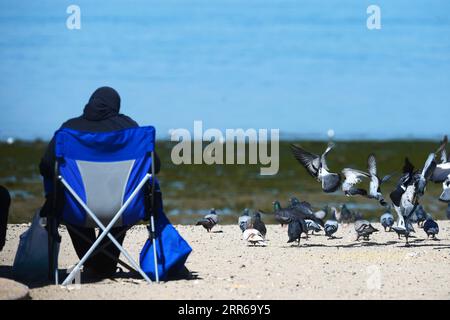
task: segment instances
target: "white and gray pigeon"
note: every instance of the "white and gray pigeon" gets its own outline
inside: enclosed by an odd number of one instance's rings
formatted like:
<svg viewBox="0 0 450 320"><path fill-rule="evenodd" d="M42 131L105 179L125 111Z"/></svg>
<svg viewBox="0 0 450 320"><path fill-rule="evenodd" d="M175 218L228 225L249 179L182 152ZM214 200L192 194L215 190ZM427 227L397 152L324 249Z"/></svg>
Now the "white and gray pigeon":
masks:
<svg viewBox="0 0 450 320"><path fill-rule="evenodd" d="M238 223L239 227L243 233L247 228L248 228L251 223L250 210L247 208L245 208L243 214L238 219Z"/></svg>
<svg viewBox="0 0 450 320"><path fill-rule="evenodd" d="M202 225L209 233L211 230L219 221L218 215L215 209L213 208L209 211L211 212L202 219L198 221L196 225Z"/></svg>
<svg viewBox="0 0 450 320"><path fill-rule="evenodd" d="M313 235L314 233L315 232L320 232L322 230L320 225L316 222L312 220L308 219L305 220L305 221L308 233L310 230Z"/></svg>
<svg viewBox="0 0 450 320"><path fill-rule="evenodd" d="M439 198L440 201L447 202L449 205L450 207L450 173L446 180L442 183L443 190Z"/></svg>
<svg viewBox="0 0 450 320"><path fill-rule="evenodd" d="M258 245L261 246L265 246L267 245L264 238L261 233L258 230L250 228L248 229L246 229L243 233L243 239L248 242L254 246Z"/></svg>
<svg viewBox="0 0 450 320"><path fill-rule="evenodd" d="M385 212L380 218L380 223L383 227L385 231L391 231L391 229L394 224L394 216L390 213L392 212Z"/></svg>
<svg viewBox="0 0 450 320"><path fill-rule="evenodd" d="M325 151L322 155L318 155L307 151L301 147L293 144L291 145L291 149L294 156L312 177L316 178L318 182L321 182L322 190L327 193L331 193L336 191L340 187L341 178L339 174L335 173L331 173L327 165L326 158L327 154L333 149L334 145L332 142L327 147Z"/></svg>
<svg viewBox="0 0 450 320"><path fill-rule="evenodd" d="M444 136L443 140L440 142L440 146L437 151L436 153L440 153L440 163L436 165L436 166L430 178L430 180L436 183L440 183L443 182L450 177L450 154L446 154L446 147L448 140L447 136Z"/></svg>
<svg viewBox="0 0 450 320"><path fill-rule="evenodd" d="M345 168L341 171L345 177L345 179L342 185L342 188L346 196L361 195L371 199L375 199L380 202L381 206L387 207L387 203L382 195L380 186L384 183L388 181L393 175L386 175L381 180L377 174L377 169L376 158L374 154L370 154L368 157L368 173L358 170L349 168ZM370 179L369 186L368 190L361 188L354 187L355 185L360 183L364 177Z"/></svg>
<svg viewBox="0 0 450 320"><path fill-rule="evenodd" d="M401 235L405 236L406 240L406 245L409 245L408 239L411 232L412 232L411 228L412 226L409 221L405 223L405 219L401 213L401 209L398 207L394 205L395 210L397 214L397 224L393 226L392 227L392 231L393 230L397 233L399 240Z"/></svg>
<svg viewBox="0 0 450 320"><path fill-rule="evenodd" d="M379 232L377 231L379 230L372 226L370 222L366 220L357 220L354 225L354 228L357 234L357 238L356 241L359 241L360 236L361 238L362 236L364 240L369 240L370 235L375 232Z"/></svg>

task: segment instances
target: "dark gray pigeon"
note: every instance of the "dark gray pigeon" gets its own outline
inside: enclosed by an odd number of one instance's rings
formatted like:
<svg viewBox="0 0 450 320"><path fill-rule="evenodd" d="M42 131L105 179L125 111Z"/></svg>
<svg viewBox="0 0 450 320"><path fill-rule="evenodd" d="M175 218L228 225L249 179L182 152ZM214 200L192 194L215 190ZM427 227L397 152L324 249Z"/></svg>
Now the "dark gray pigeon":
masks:
<svg viewBox="0 0 450 320"><path fill-rule="evenodd" d="M291 242L297 241L297 245L300 246L300 241L302 232L303 233L307 233L307 230L303 229L303 225L299 219L293 218L295 219L292 219L288 226L288 243L293 243Z"/></svg>
<svg viewBox="0 0 450 320"><path fill-rule="evenodd" d="M207 231L208 233L218 222L218 216L216 210L213 208L212 207L209 214L199 221L198 221L196 225L202 225Z"/></svg>
<svg viewBox="0 0 450 320"><path fill-rule="evenodd" d="M245 208L243 214L238 219L238 223L239 227L243 233L247 229L251 223L251 219L250 214L249 216L250 210L247 208Z"/></svg>
<svg viewBox="0 0 450 320"><path fill-rule="evenodd" d="M329 239L336 238L332 235L337 232L338 228L338 223L335 216L335 213L334 210L331 214L331 218L325 222L324 227L325 234L328 238Z"/></svg>
<svg viewBox="0 0 450 320"><path fill-rule="evenodd" d="M275 216L275 218L282 226L290 223L293 219L298 219L302 225L302 230L306 230L305 231L306 236L308 236L307 231L307 229L305 221L305 217L302 213L297 210L290 208L282 208L280 202L278 201L274 201L273 204L273 208Z"/></svg>
<svg viewBox="0 0 450 320"><path fill-rule="evenodd" d="M354 227L357 234L357 237L356 241L359 241L360 236L361 238L362 236L364 240L369 240L370 235L375 232L378 232L378 229L374 228L370 223L369 221L365 220L359 220L355 222Z"/></svg>
<svg viewBox="0 0 450 320"><path fill-rule="evenodd" d="M321 226L323 226L324 223L322 219L315 214L312 210L311 204L305 201L301 202L297 199L297 198L293 197L289 200L290 204L288 207L289 211L290 209L294 215L302 219L306 219L313 220L313 221Z"/></svg>
<svg viewBox="0 0 450 320"><path fill-rule="evenodd" d="M447 219L450 219L450 202L447 207L446 213Z"/></svg>
<svg viewBox="0 0 450 320"><path fill-rule="evenodd" d="M263 237L265 237L267 232L266 227L263 221L262 221L260 212L256 212L251 219L251 227L259 231Z"/></svg>
<svg viewBox="0 0 450 320"><path fill-rule="evenodd" d="M439 232L439 227L437 223L432 219L431 215L427 215L427 218L423 225L423 228L428 237L430 236L433 238L431 239L436 239L436 236Z"/></svg>
<svg viewBox="0 0 450 320"><path fill-rule="evenodd" d="M294 156L312 177L316 178L318 182L321 182L322 186L322 190L327 193L331 193L336 191L339 187L341 180L340 174L330 172L326 162L326 158L327 154L331 151L335 144L330 143L322 155L318 155L307 151L301 147L292 144L291 149Z"/></svg>

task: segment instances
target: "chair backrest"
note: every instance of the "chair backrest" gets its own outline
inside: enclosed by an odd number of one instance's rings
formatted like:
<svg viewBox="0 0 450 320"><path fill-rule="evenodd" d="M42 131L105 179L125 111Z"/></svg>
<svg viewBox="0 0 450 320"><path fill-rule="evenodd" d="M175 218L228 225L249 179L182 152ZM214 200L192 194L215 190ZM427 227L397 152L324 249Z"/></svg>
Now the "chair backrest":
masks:
<svg viewBox="0 0 450 320"><path fill-rule="evenodd" d="M125 202L151 168L152 162L151 153L154 149L155 141L155 130L152 126L124 129L119 131L96 133L82 132L66 128L59 130L55 133L55 153L59 167L59 175L63 178L103 224L108 224ZM63 221L79 226L90 227L97 226L94 222L71 194L65 189L62 217ZM115 226L132 225L146 217L144 192L142 189L131 202Z"/></svg>

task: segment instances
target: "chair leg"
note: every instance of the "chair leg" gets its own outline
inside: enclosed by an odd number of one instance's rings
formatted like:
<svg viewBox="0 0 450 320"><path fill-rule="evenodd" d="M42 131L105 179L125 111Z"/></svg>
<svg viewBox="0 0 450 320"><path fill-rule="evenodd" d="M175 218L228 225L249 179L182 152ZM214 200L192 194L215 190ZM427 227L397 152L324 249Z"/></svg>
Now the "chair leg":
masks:
<svg viewBox="0 0 450 320"><path fill-rule="evenodd" d="M136 270L128 264L122 260L113 256L112 254L105 249L109 244L108 242L101 247L94 251L92 255L91 254L91 258L101 252L107 256L107 257L116 262L122 266L133 272L137 272L137 270ZM91 240L70 225L66 225L67 229L68 228L75 233L82 239L89 244L92 245L93 243ZM119 236L123 234L127 230L123 230L117 235Z"/></svg>

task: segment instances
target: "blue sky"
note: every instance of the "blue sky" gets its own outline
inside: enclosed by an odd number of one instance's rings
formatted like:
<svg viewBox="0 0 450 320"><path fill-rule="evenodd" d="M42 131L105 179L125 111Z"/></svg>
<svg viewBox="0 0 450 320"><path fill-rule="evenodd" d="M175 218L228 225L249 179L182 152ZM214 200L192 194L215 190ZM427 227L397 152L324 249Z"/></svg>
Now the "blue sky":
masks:
<svg viewBox="0 0 450 320"><path fill-rule="evenodd" d="M328 128L335 129L336 138L437 138L448 132L450 89L450 2L434 0L422 1L288 1L174 0L146 1L23 1L3 0L0 4L0 26L2 30L0 58L0 138L11 136L28 139L49 138L65 119L79 115L92 91L103 85L114 86L122 96L122 111L141 123L155 125L160 138L166 137L169 129L182 127L192 129L194 120L202 120L206 128L280 128L282 136L325 139ZM372 3L381 6L382 30L371 31L366 28L366 7ZM75 3L81 7L81 30L67 30L66 25L66 7Z"/></svg>

